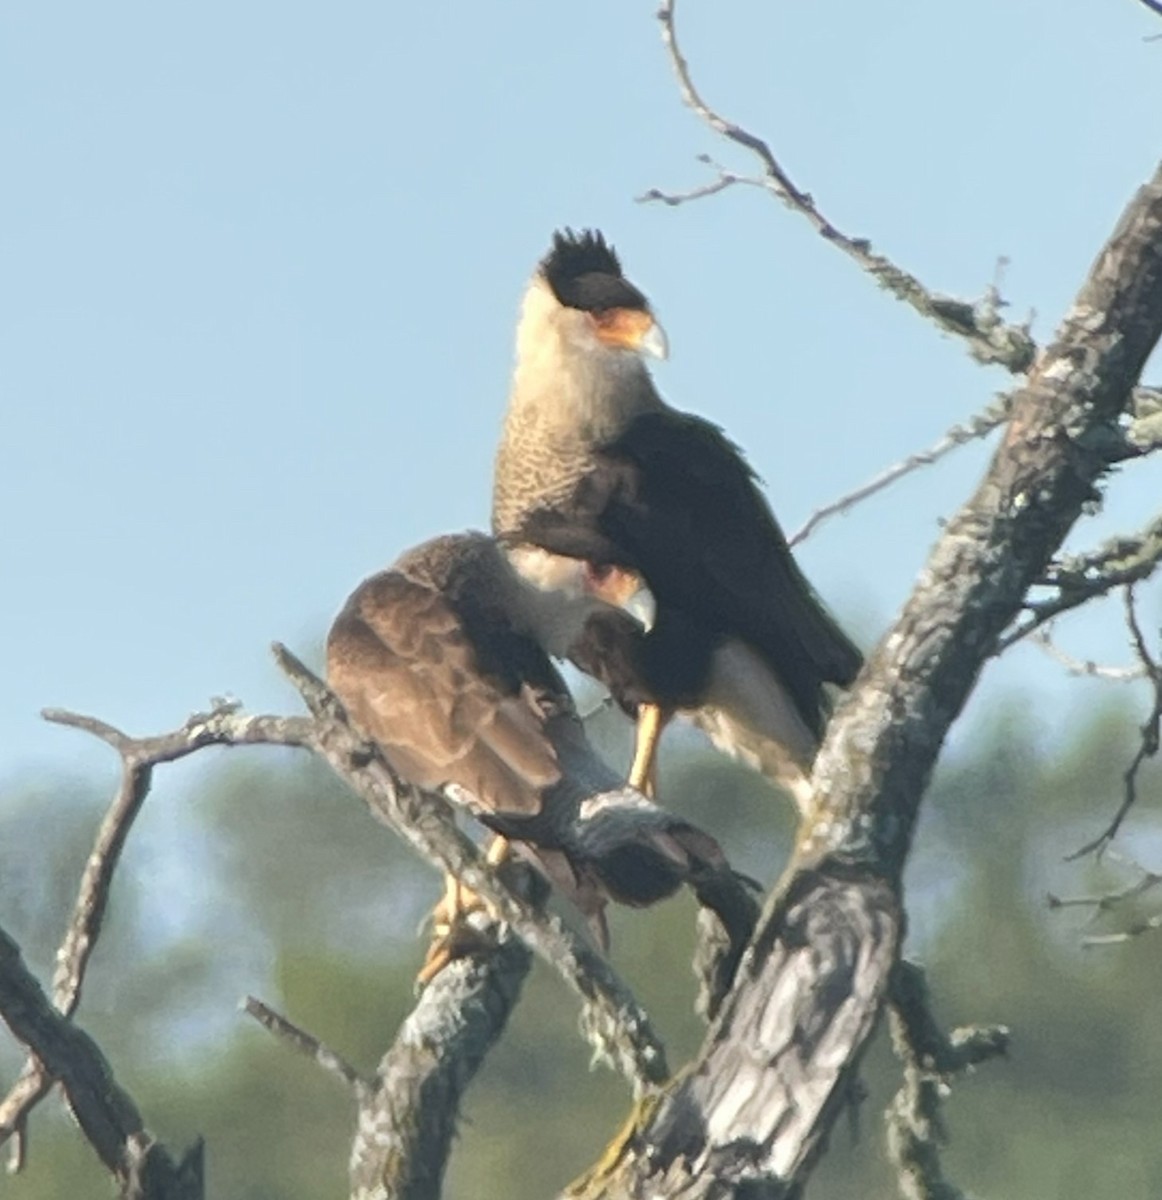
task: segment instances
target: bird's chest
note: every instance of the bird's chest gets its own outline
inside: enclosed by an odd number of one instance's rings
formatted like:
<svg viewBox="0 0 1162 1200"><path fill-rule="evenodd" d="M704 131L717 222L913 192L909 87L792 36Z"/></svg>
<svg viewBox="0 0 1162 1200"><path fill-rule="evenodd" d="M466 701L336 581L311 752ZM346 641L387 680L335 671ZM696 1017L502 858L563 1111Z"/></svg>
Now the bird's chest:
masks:
<svg viewBox="0 0 1162 1200"><path fill-rule="evenodd" d="M494 505L494 524L499 532L515 530L530 512L542 509L562 509L569 506L591 463L589 448L574 439L554 437L551 430L534 427L517 433L506 442L498 457Z"/></svg>

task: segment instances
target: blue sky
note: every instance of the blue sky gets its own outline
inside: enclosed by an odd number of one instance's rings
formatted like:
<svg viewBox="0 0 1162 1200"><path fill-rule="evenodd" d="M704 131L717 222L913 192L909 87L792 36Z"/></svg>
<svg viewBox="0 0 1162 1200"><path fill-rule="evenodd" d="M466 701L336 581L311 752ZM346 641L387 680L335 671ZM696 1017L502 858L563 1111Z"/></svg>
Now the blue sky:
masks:
<svg viewBox="0 0 1162 1200"><path fill-rule="evenodd" d="M504 4L35 4L10 0L0 14L0 500L0 662L0 798L50 771L106 778L113 767L105 748L38 720L42 705L73 706L142 733L172 727L215 694L233 693L257 710L295 705L267 654L272 638L309 650L357 581L427 535L487 523L491 461L508 386L514 316L525 279L557 225L600 225L618 245L629 275L653 297L673 350L656 377L672 402L716 418L750 453L786 526L978 410L1006 382L881 292L794 216L756 191L742 189L676 209L634 203L641 191L705 183L699 152L749 168L680 105L649 1L594 0L583 6L517 0ZM685 1L678 13L684 48L707 99L763 135L828 215L943 291L979 296L1006 255L1005 295L1045 338L1129 196L1157 161L1162 72L1162 22L1134 0L983 0L968 7L890 0L876 5ZM988 452L976 445L818 531L801 557L826 597L870 642L906 594L944 517L967 496ZM1069 678L1030 647L990 670L967 726L1002 692L1020 688L1052 737L1109 690ZM1077 533L1077 546L1144 521L1162 496L1162 470L1145 463L1114 479L1105 512ZM1114 614L1078 620L1062 637L1072 650L1126 660L1125 639Z"/></svg>

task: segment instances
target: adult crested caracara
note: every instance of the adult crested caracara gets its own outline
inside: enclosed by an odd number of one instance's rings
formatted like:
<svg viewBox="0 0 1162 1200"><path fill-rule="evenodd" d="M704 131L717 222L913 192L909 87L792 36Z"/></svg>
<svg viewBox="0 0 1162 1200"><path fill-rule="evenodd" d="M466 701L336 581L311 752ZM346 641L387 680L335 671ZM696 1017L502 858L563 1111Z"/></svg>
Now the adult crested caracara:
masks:
<svg viewBox="0 0 1162 1200"><path fill-rule="evenodd" d="M403 555L391 568L368 579L353 593L331 628L327 644L327 678L357 725L376 743L391 767L406 780L427 789L443 789L537 866L583 911L600 942L605 943L604 907L608 898L636 906L654 903L687 881L729 929L738 923L730 912L751 913L714 839L659 808L625 784L589 745L568 690L543 648L573 642L589 614L604 605L600 582L581 565L571 575L562 571L555 591L532 586L516 572L491 537L471 533L437 538ZM441 915L446 935L465 905L461 889L451 880ZM448 957L438 943L421 978L429 977Z"/></svg>
<svg viewBox="0 0 1162 1200"><path fill-rule="evenodd" d="M861 667L861 653L830 616L798 567L750 468L737 448L710 421L670 408L658 394L643 357L665 357L667 343L644 295L622 275L618 257L599 232L557 233L526 291L518 330L515 377L496 464L492 528L530 581L563 569L560 558L585 560L598 577L628 570L645 580L656 608L649 632L615 612L599 613L569 653L575 663L605 682L622 706L638 713L638 748L630 781L638 787L652 784L657 738L670 715L686 711L722 749L751 763L793 794L802 810L809 804L809 771L829 713L828 684L848 685Z"/></svg>

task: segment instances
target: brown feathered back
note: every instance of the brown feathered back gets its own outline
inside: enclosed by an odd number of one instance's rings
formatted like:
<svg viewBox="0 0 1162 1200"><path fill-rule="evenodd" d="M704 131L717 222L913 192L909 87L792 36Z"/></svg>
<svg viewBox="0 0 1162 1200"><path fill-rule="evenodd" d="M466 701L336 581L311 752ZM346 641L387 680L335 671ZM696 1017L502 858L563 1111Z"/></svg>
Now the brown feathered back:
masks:
<svg viewBox="0 0 1162 1200"><path fill-rule="evenodd" d="M357 724L378 743L391 765L407 779L429 790L453 783L467 789L483 805L502 813L533 814L541 809L543 791L561 778L555 749L544 731L544 713L569 700L563 683L544 655L514 628L506 609L507 565L492 541L482 535L436 539L400 559L394 567L368 579L354 592L332 627L327 644L327 678Z"/></svg>
<svg viewBox="0 0 1162 1200"><path fill-rule="evenodd" d="M563 681L542 648L526 633L531 593L493 540L479 533L433 539L358 587L334 623L327 641L327 679L358 726L374 740L396 773L427 790L441 789L496 831L516 841L517 852L532 860L585 916L599 941L605 945L604 907L609 898L636 905L654 903L687 882L721 912L725 924L745 887L735 878L715 841L626 786L590 746Z"/></svg>

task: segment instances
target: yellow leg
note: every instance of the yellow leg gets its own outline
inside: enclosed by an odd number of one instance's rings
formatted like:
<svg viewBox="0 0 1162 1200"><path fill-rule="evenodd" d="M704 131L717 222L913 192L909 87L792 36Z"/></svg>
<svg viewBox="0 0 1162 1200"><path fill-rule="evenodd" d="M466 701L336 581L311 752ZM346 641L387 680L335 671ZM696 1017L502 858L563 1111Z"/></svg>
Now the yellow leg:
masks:
<svg viewBox="0 0 1162 1200"><path fill-rule="evenodd" d="M432 980L448 963L468 950L479 945L479 936L464 926L463 919L473 911L482 909L496 919L497 915L490 904L460 882L456 876L449 874L445 879L444 895L431 914L433 939L423 965L416 979L417 985L423 986ZM499 867L507 858L511 849L508 840L499 835L494 835L484 857L492 867Z"/></svg>
<svg viewBox="0 0 1162 1200"><path fill-rule="evenodd" d="M670 717L659 706L652 704L641 704L638 709L635 755L628 783L652 798L656 790L657 756L661 735Z"/></svg>
<svg viewBox="0 0 1162 1200"><path fill-rule="evenodd" d="M466 903L467 891L455 875L449 874L445 876L444 894L431 913L430 921L435 933L446 933L448 929L468 907Z"/></svg>

